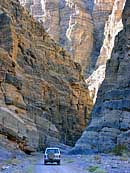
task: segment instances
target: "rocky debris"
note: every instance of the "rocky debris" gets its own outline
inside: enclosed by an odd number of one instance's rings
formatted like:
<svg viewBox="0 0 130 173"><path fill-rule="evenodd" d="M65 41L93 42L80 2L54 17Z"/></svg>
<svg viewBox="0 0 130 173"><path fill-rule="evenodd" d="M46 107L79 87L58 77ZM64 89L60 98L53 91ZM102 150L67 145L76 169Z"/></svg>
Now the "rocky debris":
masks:
<svg viewBox="0 0 130 173"><path fill-rule="evenodd" d="M19 173L32 172L30 171L34 169L30 169L33 168L34 161L35 163L37 158L37 161L39 158L38 154L39 155L38 153L36 158L36 153L35 156L29 156L25 155L20 158L6 158L8 159L0 163L0 173L10 173L8 172L12 173L15 172Z"/></svg>
<svg viewBox="0 0 130 173"><path fill-rule="evenodd" d="M129 50L130 46L130 27L129 23L130 17L130 2L127 0L123 14L123 19L124 29L117 35L112 55L110 59L107 64L106 76L104 81L99 90L97 100L91 115L91 119L89 125L86 129L82 136L78 141L75 147L74 151L86 153L93 152L108 152L112 151L114 147L120 148L120 146L124 147L126 150L130 150L130 106L130 78L129 74L130 64L129 60L130 58Z"/></svg>
<svg viewBox="0 0 130 173"><path fill-rule="evenodd" d="M129 166L130 161L129 157L123 157L111 155L104 154L100 154L94 155L94 154L92 155L83 155L71 156L69 157L73 159L73 163L70 163L74 166L79 168L84 171L84 170L89 173L91 172L98 173L122 173L124 172L129 173L130 165Z"/></svg>
<svg viewBox="0 0 130 173"><path fill-rule="evenodd" d="M22 156L26 155L25 154L23 151L19 150L18 145L17 143L11 140L9 140L7 136L0 134L0 154L1 152L0 159L1 160L0 163L2 160L6 160L11 158L15 158L21 155ZM17 154L18 152L18 156Z"/></svg>
<svg viewBox="0 0 130 173"><path fill-rule="evenodd" d="M33 149L45 147L49 142L61 142L72 146L81 134L88 120L92 105L93 104L81 72L81 68L79 64L74 62L64 49L58 46L49 36L44 30L41 24L37 22L30 16L28 12L21 7L18 1L10 0L1 0L0 3L0 74L0 133L5 134L11 141L16 141L16 139L20 149L32 151Z"/></svg>
<svg viewBox="0 0 130 173"><path fill-rule="evenodd" d="M21 163L26 157L25 153L20 150L19 151L18 145L14 142L10 140L9 141L5 135L1 135L0 133L0 173L5 171L10 172L11 168L14 167L15 167Z"/></svg>
<svg viewBox="0 0 130 173"><path fill-rule="evenodd" d="M2 171L2 173L8 173L8 172L12 173L16 172L21 173L28 173L26 172L34 173L32 172L38 173L39 171L54 172L58 172L59 170L62 172L66 173L70 171L72 172L79 173L92 173L90 172L99 173L129 173L130 167L130 161L129 157L119 157L119 156L100 154L102 155L82 155L84 156L79 155L75 156L71 155L71 156L66 155L62 155L62 161L60 167L54 165L48 166L44 166L43 163L43 154L41 155L37 155L29 157L20 162L20 164L14 166L10 166L9 169Z"/></svg>

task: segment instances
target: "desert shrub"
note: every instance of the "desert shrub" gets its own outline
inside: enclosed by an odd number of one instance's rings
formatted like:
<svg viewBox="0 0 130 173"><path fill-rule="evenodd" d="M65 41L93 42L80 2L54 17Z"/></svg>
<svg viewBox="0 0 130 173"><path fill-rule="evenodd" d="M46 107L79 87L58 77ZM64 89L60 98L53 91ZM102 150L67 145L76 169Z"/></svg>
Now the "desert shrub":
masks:
<svg viewBox="0 0 130 173"><path fill-rule="evenodd" d="M107 173L107 171L101 168L97 168L94 172L95 173Z"/></svg>
<svg viewBox="0 0 130 173"><path fill-rule="evenodd" d="M18 160L14 158L15 159L10 159L5 161L5 163L11 165L15 165L20 164L20 160Z"/></svg>
<svg viewBox="0 0 130 173"><path fill-rule="evenodd" d="M123 144L120 144L116 145L113 149L113 153L118 156L122 156L126 151L127 149L125 145Z"/></svg>
<svg viewBox="0 0 130 173"><path fill-rule="evenodd" d="M97 166L90 166L88 169L89 172L93 172L97 170L96 169L99 167Z"/></svg>

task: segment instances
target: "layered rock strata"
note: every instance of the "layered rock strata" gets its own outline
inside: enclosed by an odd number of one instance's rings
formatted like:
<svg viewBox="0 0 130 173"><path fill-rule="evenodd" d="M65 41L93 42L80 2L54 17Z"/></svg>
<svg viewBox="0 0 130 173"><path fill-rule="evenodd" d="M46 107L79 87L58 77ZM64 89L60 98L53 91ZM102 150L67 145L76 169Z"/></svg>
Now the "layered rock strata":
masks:
<svg viewBox="0 0 130 173"><path fill-rule="evenodd" d="M130 49L130 1L127 0L123 14L123 19L124 29L118 34L116 38L112 55L110 59L107 64L106 76L104 81L99 90L97 99L96 103L92 112L91 120L88 126L82 136L76 144L74 152L84 152L88 153L93 152L107 152L111 151L115 146L119 146L121 145L125 147L130 151L130 77L129 73L130 69L130 53L129 55Z"/></svg>
<svg viewBox="0 0 130 173"><path fill-rule="evenodd" d="M94 4L93 9L92 16L94 24L94 42L93 51L91 57L90 69L93 70L95 67L95 65L97 61L98 57L100 54L100 50L103 44L104 36L104 32L105 24L107 21L112 11L114 3L115 0L97 0L99 1L94 0ZM88 69L87 72L88 73L89 73Z"/></svg>
<svg viewBox="0 0 130 173"><path fill-rule="evenodd" d="M93 100L95 104L98 90L103 81L105 77L106 64L108 59L110 59L112 51L114 45L114 41L117 34L123 29L122 18L122 13L124 6L126 0L115 0L113 1L109 1L103 2L101 1L95 2L94 16L95 32L94 31L95 34L94 39L95 37L94 49L92 55L90 66L87 72L91 74L86 80L86 82L90 91L91 95L93 95ZM108 10L103 10L106 8ZM100 17L104 15L104 17ZM96 17L99 16L98 18Z"/></svg>
<svg viewBox="0 0 130 173"><path fill-rule="evenodd" d="M37 22L30 16L28 12L21 7L18 1L10 0L1 0L0 3L0 133L5 135L10 139L16 141L22 149L27 150L33 149L38 147L42 148L47 145L51 145L55 143L62 142L66 144L73 145L80 135L84 128L89 116L92 105L92 101L90 98L89 93L82 75L80 65L72 61L69 55L50 38L43 28L41 24Z"/></svg>
<svg viewBox="0 0 130 173"><path fill-rule="evenodd" d="M80 63L83 69L84 73L86 77L86 81L90 91L91 95L93 95L93 101L95 102L97 95L97 91L103 80L105 76L106 62L110 58L113 47L116 34L122 29L122 21L121 16L124 5L125 0L73 0L46 0L48 1L42 0L37 1L33 0L20 0L21 4L27 8L33 16L43 24L46 30L51 36L53 38L62 46L71 53L71 55L76 62Z"/></svg>
<svg viewBox="0 0 130 173"><path fill-rule="evenodd" d="M54 39L62 46L68 51L70 52L72 57L73 57L74 61L80 63L84 71L89 64L90 62L90 56L92 51L93 45L93 23L91 15L92 10L93 6L93 1L87 0L70 0L72 1L64 0L46 0L48 1L41 0L37 1L33 0L26 1L20 0L21 4L25 6L37 20L41 21L46 30L51 36Z"/></svg>
<svg viewBox="0 0 130 173"><path fill-rule="evenodd" d="M116 35L123 29L122 18L122 11L123 11L126 0L115 0L113 6L111 14L109 16L108 20L106 20L105 25L104 31L104 35L103 44L100 50L100 54L96 63L96 67L99 67L101 65L106 65L108 59L110 59L113 47L114 47L114 43Z"/></svg>
<svg viewBox="0 0 130 173"><path fill-rule="evenodd" d="M42 22L46 30L53 38L69 51L77 62L81 63L81 65L86 67L91 66L89 70L87 70L88 74L90 69L94 67L96 63L97 65L102 64L106 64L107 57L110 57L114 42L115 35L121 30L122 26L121 17L123 6L124 0L118 1L120 0L104 0L106 1L98 0L100 1L92 0L78 0L74 1L74 0L69 1L65 0L54 0L56 1L48 0L47 1L41 0L37 1L33 0L20 0L21 4L27 8L34 17L38 20ZM110 47L109 41L112 45ZM101 56L98 58L99 54Z"/></svg>

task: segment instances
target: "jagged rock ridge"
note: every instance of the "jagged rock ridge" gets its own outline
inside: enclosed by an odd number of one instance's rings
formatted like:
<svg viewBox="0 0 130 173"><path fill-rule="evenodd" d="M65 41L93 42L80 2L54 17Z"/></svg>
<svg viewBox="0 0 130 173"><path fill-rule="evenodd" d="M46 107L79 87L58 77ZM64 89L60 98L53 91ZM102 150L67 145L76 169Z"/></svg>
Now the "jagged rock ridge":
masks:
<svg viewBox="0 0 130 173"><path fill-rule="evenodd" d="M129 52L130 50L130 1L127 0L123 14L123 19L124 29L116 36L114 47L111 58L107 64L106 76L104 81L99 90L97 99L96 103L92 112L91 120L89 124L82 136L78 141L75 147L74 152L84 152L88 153L93 152L107 152L111 151L115 146L120 144L124 146L130 151L130 93L130 77L129 73L130 69L130 60L129 62L130 56Z"/></svg>
<svg viewBox="0 0 130 173"><path fill-rule="evenodd" d="M0 3L0 133L6 135L10 139L18 140L19 146L23 146L27 150L31 147L33 148L42 147L56 143L62 142L66 144L73 145L79 137L85 126L92 106L92 101L90 98L89 93L82 75L80 65L72 61L69 55L60 47L54 42L44 30L41 24L35 21L20 5L18 1L10 0L1 0Z"/></svg>

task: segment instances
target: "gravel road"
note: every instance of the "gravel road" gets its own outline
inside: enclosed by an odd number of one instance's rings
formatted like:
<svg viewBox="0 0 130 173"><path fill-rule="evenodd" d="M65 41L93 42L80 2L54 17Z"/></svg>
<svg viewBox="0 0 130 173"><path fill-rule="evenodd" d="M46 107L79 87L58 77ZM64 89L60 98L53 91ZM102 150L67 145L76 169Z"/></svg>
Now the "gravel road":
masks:
<svg viewBox="0 0 130 173"><path fill-rule="evenodd" d="M126 157L122 157L110 155L96 155L78 156L70 156L64 155L63 157L62 155L62 160L61 165L49 164L51 165L44 165L43 159L36 164L35 164L33 173L89 173L93 171L89 171L90 168L94 169L95 167L95 171L92 172L99 173L130 173L130 158L125 156Z"/></svg>
<svg viewBox="0 0 130 173"><path fill-rule="evenodd" d="M61 165L57 165L53 164L45 165L44 166L43 161L39 161L41 162L37 164L36 165L35 169L33 173L87 173L87 172L80 169L76 167L74 167L70 164L68 163L64 163L66 162L62 161Z"/></svg>
<svg viewBox="0 0 130 173"><path fill-rule="evenodd" d="M130 157L126 155L122 156L115 156L111 154L109 155L104 154L94 155L83 155L85 156L79 155L74 156L66 155L62 155L62 158L61 165L52 164L48 165L44 165L43 158L43 154L40 154L40 153L33 156L29 156L25 158L22 160L16 160L18 159L13 160L13 164L10 164L10 160L7 160L4 165L4 162L2 163L1 168L5 167L6 165L7 169L0 169L0 173L88 173L92 172L97 173L130 173Z"/></svg>

